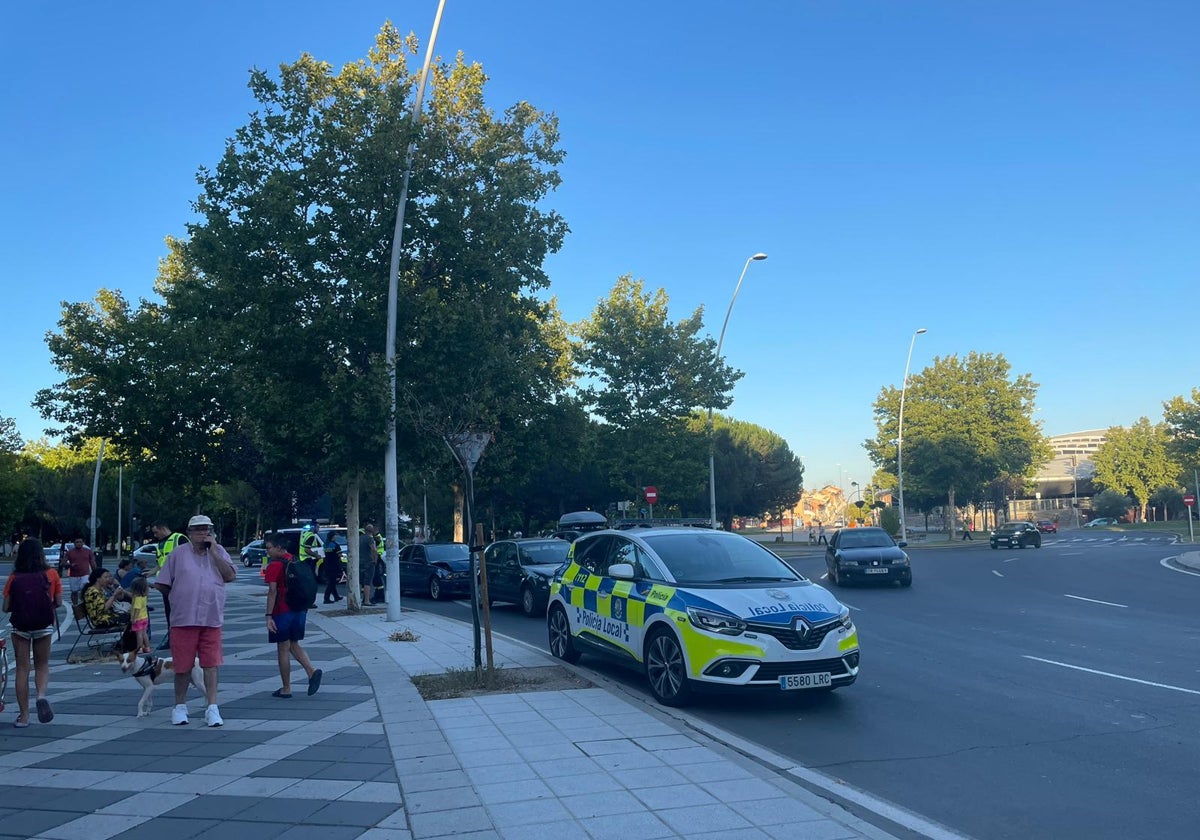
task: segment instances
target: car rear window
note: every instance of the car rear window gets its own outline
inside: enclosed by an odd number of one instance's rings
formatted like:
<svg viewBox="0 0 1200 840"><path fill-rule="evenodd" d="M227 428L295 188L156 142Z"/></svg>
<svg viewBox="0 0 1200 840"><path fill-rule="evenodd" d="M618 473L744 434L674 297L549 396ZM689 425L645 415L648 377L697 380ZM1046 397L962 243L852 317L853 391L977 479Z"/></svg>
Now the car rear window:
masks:
<svg viewBox="0 0 1200 840"><path fill-rule="evenodd" d="M434 544L427 544L425 547L427 557L430 562L442 561L463 560L469 559L469 551L465 544L442 545Z"/></svg>
<svg viewBox="0 0 1200 840"><path fill-rule="evenodd" d="M676 582L683 583L720 583L754 579L784 581L802 579L774 555L756 543L744 537L699 531L687 531L676 534L663 534L645 537L645 542L658 556Z"/></svg>
<svg viewBox="0 0 1200 840"><path fill-rule="evenodd" d="M559 540L549 540L544 542L525 544L519 545L520 561L522 565L544 565L559 564L564 561L570 548L570 544Z"/></svg>

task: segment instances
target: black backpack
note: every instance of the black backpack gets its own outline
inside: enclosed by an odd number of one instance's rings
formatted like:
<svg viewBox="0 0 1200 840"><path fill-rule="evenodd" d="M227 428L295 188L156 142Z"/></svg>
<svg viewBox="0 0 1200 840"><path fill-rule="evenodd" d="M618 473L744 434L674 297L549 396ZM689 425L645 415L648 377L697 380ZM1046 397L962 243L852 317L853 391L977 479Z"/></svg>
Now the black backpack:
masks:
<svg viewBox="0 0 1200 840"><path fill-rule="evenodd" d="M15 629L27 632L45 629L55 625L55 610L53 600L50 594L50 583L48 575L44 572L30 572L26 573L13 573L10 591L11 623Z"/></svg>
<svg viewBox="0 0 1200 840"><path fill-rule="evenodd" d="M295 559L286 563L285 576L285 602L290 610L299 612L309 609L314 603L317 591L317 581L311 565L306 562Z"/></svg>

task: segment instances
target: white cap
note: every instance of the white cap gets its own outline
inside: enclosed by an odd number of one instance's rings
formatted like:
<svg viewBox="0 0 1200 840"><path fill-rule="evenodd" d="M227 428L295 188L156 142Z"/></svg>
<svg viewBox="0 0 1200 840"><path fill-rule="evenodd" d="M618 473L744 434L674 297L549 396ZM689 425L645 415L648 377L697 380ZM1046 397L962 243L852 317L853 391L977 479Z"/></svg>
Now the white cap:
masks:
<svg viewBox="0 0 1200 840"><path fill-rule="evenodd" d="M205 526L211 528L213 525L212 520L208 517L204 515L195 515L189 521L187 526L189 530L196 527Z"/></svg>

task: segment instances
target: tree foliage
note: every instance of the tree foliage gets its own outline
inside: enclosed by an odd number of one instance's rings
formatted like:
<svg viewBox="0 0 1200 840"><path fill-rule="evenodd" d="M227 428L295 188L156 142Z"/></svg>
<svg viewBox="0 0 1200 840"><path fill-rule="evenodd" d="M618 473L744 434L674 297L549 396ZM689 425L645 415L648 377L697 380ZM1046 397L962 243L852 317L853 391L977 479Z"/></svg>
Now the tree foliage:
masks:
<svg viewBox="0 0 1200 840"><path fill-rule="evenodd" d="M1038 387L1027 373L1012 378L1009 364L1003 355L972 352L962 359L957 355L934 359L932 365L911 377L905 398L904 435L904 475L906 503L955 504L954 495L967 499L979 498L988 484L1007 477L1031 475L1050 458L1050 449L1032 416ZM863 444L878 469L896 472L900 389L889 386L882 389L874 405L877 435Z"/></svg>
<svg viewBox="0 0 1200 840"><path fill-rule="evenodd" d="M1154 491L1160 487L1175 483L1180 472L1179 465L1169 456L1167 428L1164 424L1151 424L1147 417L1143 417L1130 427L1114 427L1107 430L1104 441L1092 457L1095 468L1094 481L1102 486L1130 496L1137 501L1143 520L1147 513L1146 508Z"/></svg>
<svg viewBox="0 0 1200 840"><path fill-rule="evenodd" d="M1114 489L1105 489L1094 496L1092 504L1093 513L1098 517L1119 519L1125 516L1133 505L1133 500L1128 496Z"/></svg>
<svg viewBox="0 0 1200 840"><path fill-rule="evenodd" d="M1200 466L1200 388L1192 388L1190 400L1181 395L1164 402L1164 418L1168 439L1169 454L1184 468Z"/></svg>
<svg viewBox="0 0 1200 840"><path fill-rule="evenodd" d="M731 529L733 518L741 516L759 516L792 508L801 498L803 479L803 464L780 435L759 425L714 414L714 465L718 516L726 530ZM690 419L690 430L700 440L706 434L706 416L698 413ZM702 511L708 502L707 485L693 504Z"/></svg>

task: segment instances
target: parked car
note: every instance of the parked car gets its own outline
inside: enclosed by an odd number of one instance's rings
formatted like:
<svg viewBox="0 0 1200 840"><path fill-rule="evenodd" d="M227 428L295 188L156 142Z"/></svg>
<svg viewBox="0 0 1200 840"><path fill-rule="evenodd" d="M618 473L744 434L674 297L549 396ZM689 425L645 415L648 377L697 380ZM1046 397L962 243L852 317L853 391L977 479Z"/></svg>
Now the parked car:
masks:
<svg viewBox="0 0 1200 840"><path fill-rule="evenodd" d="M1108 518L1102 517L1100 518L1093 519L1083 525L1086 528L1115 526L1119 524L1119 520L1115 518Z"/></svg>
<svg viewBox="0 0 1200 840"><path fill-rule="evenodd" d="M1037 530L1042 533L1057 533L1058 529L1057 523L1051 520L1039 520L1036 524Z"/></svg>
<svg viewBox="0 0 1200 840"><path fill-rule="evenodd" d="M837 587L852 582L896 582L905 587L911 586L912 578L910 559L903 549L908 544L902 541L898 543L883 528L866 527L839 530L829 540L825 554L825 561L829 580Z"/></svg>
<svg viewBox="0 0 1200 840"><path fill-rule="evenodd" d="M434 601L453 595L469 595L471 587L470 578L470 559L468 546L461 543L426 543L405 545L401 550L399 558L399 587L401 591L417 591L425 593Z"/></svg>
<svg viewBox="0 0 1200 840"><path fill-rule="evenodd" d="M565 562L571 545L560 539L551 538L543 539L528 538L497 541L485 549L489 600L517 603L526 616L542 615L547 607L551 579Z"/></svg>
<svg viewBox="0 0 1200 840"><path fill-rule="evenodd" d="M558 530L552 533L550 537L572 542L584 533L608 528L607 520L604 515L593 511L579 511L565 514L558 520Z"/></svg>
<svg viewBox="0 0 1200 840"><path fill-rule="evenodd" d="M1042 544L1041 534L1036 526L1030 522L1009 522L1001 525L990 533L990 542L992 550L1002 547L1023 549L1030 546L1040 548Z"/></svg>
<svg viewBox="0 0 1200 840"><path fill-rule="evenodd" d="M765 547L736 533L693 528L659 528L629 531L604 530L585 534L572 544L567 565L552 580L547 621L549 648L554 657L575 663L582 653L603 656L643 671L655 698L665 705L684 705L695 690L738 687L789 690L829 691L852 684L860 673L858 635L848 609L826 590L801 576Z"/></svg>
<svg viewBox="0 0 1200 840"><path fill-rule="evenodd" d="M239 554L241 563L246 567L251 567L257 564L261 567L266 559L266 552L264 541L260 539L253 541L242 547Z"/></svg>

